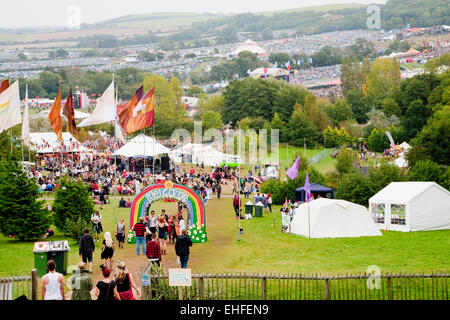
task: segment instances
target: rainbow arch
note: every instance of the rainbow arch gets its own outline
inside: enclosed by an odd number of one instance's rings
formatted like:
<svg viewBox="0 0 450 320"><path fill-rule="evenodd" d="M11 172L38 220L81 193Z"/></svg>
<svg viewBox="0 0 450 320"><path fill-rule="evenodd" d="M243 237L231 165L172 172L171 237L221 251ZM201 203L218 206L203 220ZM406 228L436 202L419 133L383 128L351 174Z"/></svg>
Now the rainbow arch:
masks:
<svg viewBox="0 0 450 320"><path fill-rule="evenodd" d="M202 198L192 189L184 185L174 184L168 180L165 184L158 184L147 187L136 196L131 205L129 222L130 228L130 232L135 223L137 223L140 217L144 217L146 213L146 205L159 200L168 199L175 199L181 201L186 204L189 212L189 219L187 226L192 241L198 243L202 243L207 241L206 230L205 226L206 224L205 208Z"/></svg>

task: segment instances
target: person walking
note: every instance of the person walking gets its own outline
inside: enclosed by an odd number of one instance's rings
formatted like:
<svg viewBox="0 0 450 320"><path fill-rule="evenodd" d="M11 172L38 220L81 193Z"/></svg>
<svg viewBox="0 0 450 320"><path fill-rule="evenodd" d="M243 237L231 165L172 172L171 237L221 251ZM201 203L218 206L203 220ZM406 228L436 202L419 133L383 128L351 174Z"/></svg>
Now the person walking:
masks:
<svg viewBox="0 0 450 320"><path fill-rule="evenodd" d="M236 192L233 198L233 206L235 211L236 217L237 218L241 217L240 216L240 213L241 201L239 196Z"/></svg>
<svg viewBox="0 0 450 320"><path fill-rule="evenodd" d="M272 201L273 201L270 192L268 195L267 201L270 214L271 212L272 214Z"/></svg>
<svg viewBox="0 0 450 320"><path fill-rule="evenodd" d="M134 282L132 275L128 270L124 261L119 261L117 264L115 279L117 286L117 290L120 296L121 300L135 300L132 289L134 288L140 297L140 292L135 283Z"/></svg>
<svg viewBox="0 0 450 320"><path fill-rule="evenodd" d="M42 277L42 300L65 300L64 289L64 279L62 274L56 272L56 264L54 260L48 260L47 265L48 273Z"/></svg>
<svg viewBox="0 0 450 320"><path fill-rule="evenodd" d="M125 225L124 220L122 217L116 227L116 238L118 242L119 246L119 248L124 248L125 232Z"/></svg>
<svg viewBox="0 0 450 320"><path fill-rule="evenodd" d="M86 263L80 261L77 266L78 269L74 271L74 275L71 278L71 283L72 291L71 300L92 300L90 292L92 290L93 286L91 278L89 274L85 269Z"/></svg>
<svg viewBox="0 0 450 320"><path fill-rule="evenodd" d="M179 230L181 236L182 231L186 229L186 227L184 219L182 214L179 214L178 218L179 220Z"/></svg>
<svg viewBox="0 0 450 320"><path fill-rule="evenodd" d="M110 275L111 271L106 267L102 269L102 271L103 279L99 281L96 285L96 289L95 294L98 298L97 299L98 301L102 301L121 300L120 296L117 290L117 285L115 281L111 279L110 280Z"/></svg>
<svg viewBox="0 0 450 320"><path fill-rule="evenodd" d="M151 233L154 234L156 233L157 229L157 217L155 216L155 212L153 209L151 212L150 219L149 217L150 224L149 228Z"/></svg>
<svg viewBox="0 0 450 320"><path fill-rule="evenodd" d="M158 228L158 237L161 248L161 252L164 256L166 253L166 241L168 238L168 224L162 215L159 219Z"/></svg>
<svg viewBox="0 0 450 320"><path fill-rule="evenodd" d="M217 190L217 198L220 199L221 197L222 188L220 182L221 181L219 181L216 188Z"/></svg>
<svg viewBox="0 0 450 320"><path fill-rule="evenodd" d="M99 238L99 234L103 231L101 222L102 220L102 218L98 211L94 211L96 212L92 215L91 216L91 220L93 228L94 241L97 242L98 242Z"/></svg>
<svg viewBox="0 0 450 320"><path fill-rule="evenodd" d="M176 242L175 245L175 249L176 255L180 258L181 268L187 268L187 264L189 259L190 250L189 249L192 245L192 241L188 235L187 229L183 229L182 234L178 237Z"/></svg>
<svg viewBox="0 0 450 320"><path fill-rule="evenodd" d="M104 239L102 245L101 259L105 259L105 264L111 271L113 266L113 262L112 258L114 254L115 249L115 245L111 237L110 231L106 231L108 232L105 232Z"/></svg>
<svg viewBox="0 0 450 320"><path fill-rule="evenodd" d="M89 234L89 228L86 227L84 230L84 235L80 238L79 243L79 253L80 257L84 263L90 262L89 263L89 272L92 272L92 259L93 253L95 250L95 245L93 237Z"/></svg>
<svg viewBox="0 0 450 320"><path fill-rule="evenodd" d="M161 252L160 245L156 240L156 235L154 232L151 236L151 240L147 244L147 257L149 262L159 267L162 259L161 258Z"/></svg>
<svg viewBox="0 0 450 320"><path fill-rule="evenodd" d="M142 245L142 252L144 256L146 254L145 239L146 233L146 229L144 223L144 218L140 216L139 221L139 222L134 225L133 230L134 235L136 239L136 247L137 255L141 254L140 253L140 248Z"/></svg>

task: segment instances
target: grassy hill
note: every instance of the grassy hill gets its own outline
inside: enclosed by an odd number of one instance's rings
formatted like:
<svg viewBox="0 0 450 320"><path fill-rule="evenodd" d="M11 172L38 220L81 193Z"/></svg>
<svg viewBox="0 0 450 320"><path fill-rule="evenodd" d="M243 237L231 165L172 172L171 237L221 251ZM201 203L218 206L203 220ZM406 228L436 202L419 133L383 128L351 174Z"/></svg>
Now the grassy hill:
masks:
<svg viewBox="0 0 450 320"><path fill-rule="evenodd" d="M262 12L263 15L269 17L279 13L296 13L308 11L312 11L318 13L322 12L326 12L334 10L350 9L366 7L366 5L364 4L350 3L346 3L344 4L332 4L313 6L303 7L284 10Z"/></svg>

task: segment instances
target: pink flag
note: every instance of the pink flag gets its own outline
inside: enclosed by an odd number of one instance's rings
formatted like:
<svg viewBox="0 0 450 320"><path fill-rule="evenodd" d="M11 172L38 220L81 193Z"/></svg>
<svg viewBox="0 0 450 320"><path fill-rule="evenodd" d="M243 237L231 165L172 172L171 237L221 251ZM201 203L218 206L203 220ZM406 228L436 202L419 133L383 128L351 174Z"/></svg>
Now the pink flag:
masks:
<svg viewBox="0 0 450 320"><path fill-rule="evenodd" d="M311 192L309 178L308 172L305 179L304 191L305 189L305 201L308 202L311 200Z"/></svg>
<svg viewBox="0 0 450 320"><path fill-rule="evenodd" d="M299 155L296 160L292 166L292 167L287 170L286 169L286 174L289 178L293 180L298 176L298 172L300 159L300 155Z"/></svg>

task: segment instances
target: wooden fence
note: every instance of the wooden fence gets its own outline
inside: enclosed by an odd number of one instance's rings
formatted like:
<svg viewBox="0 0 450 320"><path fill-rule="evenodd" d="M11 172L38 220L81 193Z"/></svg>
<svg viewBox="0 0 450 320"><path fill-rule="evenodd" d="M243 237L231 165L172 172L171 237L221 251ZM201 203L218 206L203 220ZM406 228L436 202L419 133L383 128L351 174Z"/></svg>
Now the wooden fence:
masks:
<svg viewBox="0 0 450 320"><path fill-rule="evenodd" d="M27 297L27 299L33 300L37 300L37 292L38 288L37 277L37 270L33 269L30 275L25 275L5 277L0 277L0 300L13 300L23 295Z"/></svg>
<svg viewBox="0 0 450 320"><path fill-rule="evenodd" d="M315 274L291 274L285 275L271 274L226 273L228 274L200 274L192 275L192 286L182 288L182 298L189 300L448 300L448 282L449 274L438 273L424 274L395 274L383 273L377 276L364 273L358 274L323 275ZM180 293L177 287L170 287L167 274L152 274L150 278L150 286L143 286L143 298L160 300L179 299Z"/></svg>

